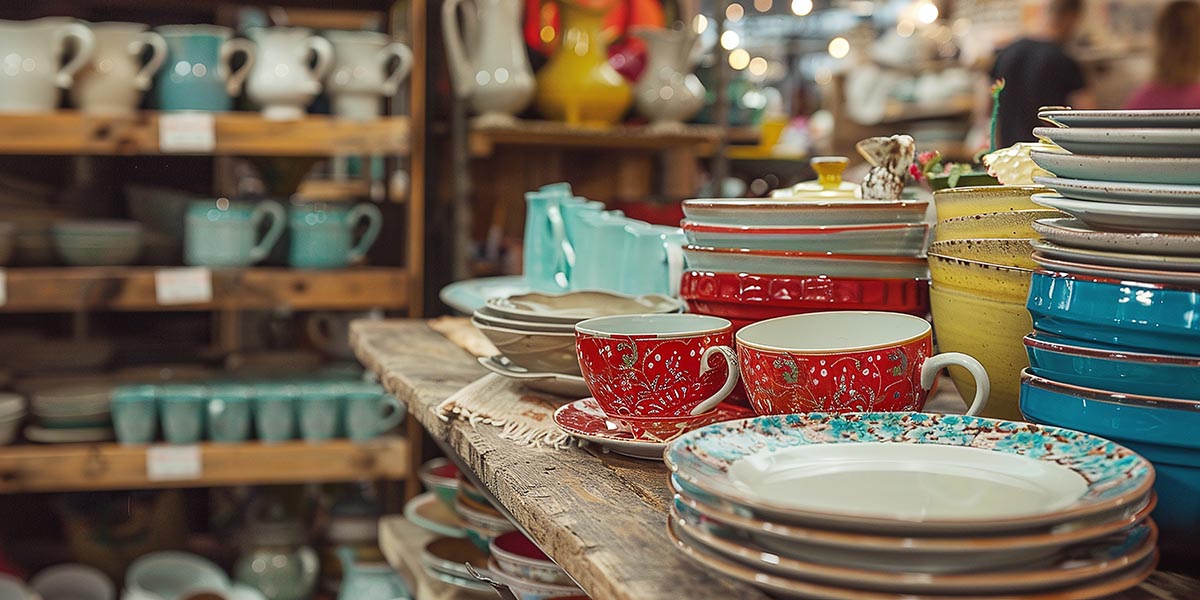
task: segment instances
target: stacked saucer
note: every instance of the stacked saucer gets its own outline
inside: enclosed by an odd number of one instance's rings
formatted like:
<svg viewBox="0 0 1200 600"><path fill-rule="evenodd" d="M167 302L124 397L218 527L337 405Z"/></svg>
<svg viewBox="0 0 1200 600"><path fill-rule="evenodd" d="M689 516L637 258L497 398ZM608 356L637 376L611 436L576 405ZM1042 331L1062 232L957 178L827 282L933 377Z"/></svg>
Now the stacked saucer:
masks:
<svg viewBox="0 0 1200 600"><path fill-rule="evenodd" d="M70 443L104 441L113 439L110 395L113 386L106 383L89 384L67 385L45 389L32 394L30 410L34 423L25 428L25 435L31 441L49 443Z"/></svg>
<svg viewBox="0 0 1200 600"><path fill-rule="evenodd" d="M494 373L520 381L532 389L578 399L589 394L582 378L575 350L575 324L593 317L628 314L662 314L679 312L684 308L681 301L662 295L630 296L601 291L580 291L558 294L530 293L489 299L482 308L474 312L472 322L500 351L501 355L479 358L480 364Z"/></svg>
<svg viewBox="0 0 1200 600"><path fill-rule="evenodd" d="M903 413L852 413L837 415L815 413L756 418L709 426L686 434L669 445L665 457L676 493L669 519L669 534L678 549L702 566L781 596L860 600L920 596L1068 598L1100 598L1135 586L1152 573L1157 563L1157 528L1148 515L1157 501L1151 491L1155 469L1135 452L1104 439L1064 429L974 417Z"/></svg>

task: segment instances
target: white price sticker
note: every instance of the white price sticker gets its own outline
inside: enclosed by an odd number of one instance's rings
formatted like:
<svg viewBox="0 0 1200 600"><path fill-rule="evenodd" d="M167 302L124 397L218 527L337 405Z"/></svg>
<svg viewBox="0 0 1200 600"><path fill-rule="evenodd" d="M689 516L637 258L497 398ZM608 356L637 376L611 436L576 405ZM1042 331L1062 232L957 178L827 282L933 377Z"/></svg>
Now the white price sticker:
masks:
<svg viewBox="0 0 1200 600"><path fill-rule="evenodd" d="M159 148L161 152L188 153L208 153L214 150L216 145L214 117L212 113L200 112L184 112L180 113L162 113L159 118Z"/></svg>
<svg viewBox="0 0 1200 600"><path fill-rule="evenodd" d="M158 269L155 273L155 284L157 303L161 305L199 304L211 302L213 298L212 274L211 269L203 267Z"/></svg>
<svg viewBox="0 0 1200 600"><path fill-rule="evenodd" d="M0 306L4 306L7 301L7 285L6 270L0 267Z"/></svg>
<svg viewBox="0 0 1200 600"><path fill-rule="evenodd" d="M147 477L149 481L175 481L199 479L202 475L202 461L200 447L195 445L154 445L147 448Z"/></svg>

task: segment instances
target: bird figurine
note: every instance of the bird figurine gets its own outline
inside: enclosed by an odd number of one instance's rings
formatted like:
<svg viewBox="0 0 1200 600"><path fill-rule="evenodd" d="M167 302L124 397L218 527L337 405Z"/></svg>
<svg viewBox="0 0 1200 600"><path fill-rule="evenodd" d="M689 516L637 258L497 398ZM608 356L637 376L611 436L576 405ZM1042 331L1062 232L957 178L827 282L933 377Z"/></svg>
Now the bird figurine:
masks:
<svg viewBox="0 0 1200 600"><path fill-rule="evenodd" d="M895 135L888 137L873 137L862 140L855 146L859 153L872 165L862 181L862 198L870 200L894 200L899 198L907 180L909 167L915 158L915 141L910 135Z"/></svg>

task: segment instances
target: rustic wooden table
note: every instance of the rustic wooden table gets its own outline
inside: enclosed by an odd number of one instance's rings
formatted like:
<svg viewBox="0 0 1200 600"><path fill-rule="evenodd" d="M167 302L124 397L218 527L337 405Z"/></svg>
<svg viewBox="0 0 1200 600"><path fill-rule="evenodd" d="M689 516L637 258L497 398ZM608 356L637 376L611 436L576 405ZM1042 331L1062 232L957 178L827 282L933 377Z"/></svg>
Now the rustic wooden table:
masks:
<svg viewBox="0 0 1200 600"><path fill-rule="evenodd" d="M444 422L433 410L439 403L475 383L486 373L473 357L420 320L354 322L351 332L352 343L362 363L377 373L385 386L409 406L410 411L459 465L470 469L519 527L593 598L643 600L686 598L690 600L723 599L753 600L767 597L757 589L698 568L673 547L666 534L667 507L671 498L665 467L660 463L626 458L590 447L561 449L520 446L500 436L501 428L484 425L474 426L460 418ZM1200 580L1160 571L1140 587L1117 597L1123 600L1200 599ZM478 382L478 393L497 395L525 393L516 385Z"/></svg>

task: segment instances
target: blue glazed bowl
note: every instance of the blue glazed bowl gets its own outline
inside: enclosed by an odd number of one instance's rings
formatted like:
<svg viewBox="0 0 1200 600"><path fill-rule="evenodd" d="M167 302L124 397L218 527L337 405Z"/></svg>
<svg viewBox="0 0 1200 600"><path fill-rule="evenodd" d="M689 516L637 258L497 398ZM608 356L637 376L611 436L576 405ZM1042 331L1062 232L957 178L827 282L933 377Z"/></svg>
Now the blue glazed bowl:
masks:
<svg viewBox="0 0 1200 600"><path fill-rule="evenodd" d="M1081 341L1113 345L1139 352L1200 356L1200 290L1044 271L1033 273L1027 304L1035 330Z"/></svg>
<svg viewBox="0 0 1200 600"><path fill-rule="evenodd" d="M1200 535L1200 437L1195 434L1200 426L1200 403L1114 393L1055 382L1026 372L1022 376L1020 407L1023 414L1031 422L1073 429L1107 438L1128 447L1153 463L1156 473L1154 488L1160 501L1152 516L1161 528L1160 545L1165 553L1175 556L1200 557L1200 550L1193 541Z"/></svg>
<svg viewBox="0 0 1200 600"><path fill-rule="evenodd" d="M1139 353L1093 347L1083 342L1075 342L1034 332L1024 337L1024 343L1033 374L1058 382L1093 388L1102 388L1116 392L1200 401L1200 358L1174 355Z"/></svg>

